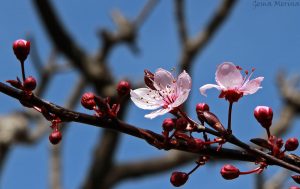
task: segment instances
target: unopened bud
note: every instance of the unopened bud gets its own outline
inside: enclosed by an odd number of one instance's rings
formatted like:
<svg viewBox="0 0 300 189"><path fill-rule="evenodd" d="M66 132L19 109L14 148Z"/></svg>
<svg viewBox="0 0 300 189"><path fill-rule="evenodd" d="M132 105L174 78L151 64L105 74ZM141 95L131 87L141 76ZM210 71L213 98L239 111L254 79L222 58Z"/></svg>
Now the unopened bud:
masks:
<svg viewBox="0 0 300 189"><path fill-rule="evenodd" d="M181 130L181 131L186 129L188 123L186 119L182 117L181 117L177 119L176 122L176 126L175 126L177 130Z"/></svg>
<svg viewBox="0 0 300 189"><path fill-rule="evenodd" d="M297 149L299 145L298 139L296 138L290 138L286 141L285 146L285 150L289 151L293 151Z"/></svg>
<svg viewBox="0 0 300 189"><path fill-rule="evenodd" d="M93 109L96 105L95 100L94 101L95 97L94 93L90 92L87 92L83 94L81 100L81 102L82 106L88 109L93 110Z"/></svg>
<svg viewBox="0 0 300 189"><path fill-rule="evenodd" d="M61 140L62 139L62 135L60 131L56 130L54 130L49 136L49 141L54 145L58 144Z"/></svg>
<svg viewBox="0 0 300 189"><path fill-rule="evenodd" d="M181 186L185 184L189 177L190 176L186 173L182 172L173 172L170 178L170 181L173 186L177 187Z"/></svg>
<svg viewBox="0 0 300 189"><path fill-rule="evenodd" d="M164 131L168 131L168 132L172 131L175 127L175 121L174 120L170 118L166 118L163 122L162 126Z"/></svg>
<svg viewBox="0 0 300 189"><path fill-rule="evenodd" d="M24 87L24 90L29 91L33 91L36 87L36 81L34 77L30 76L25 79L23 87Z"/></svg>
<svg viewBox="0 0 300 189"><path fill-rule="evenodd" d="M222 124L217 117L217 116L210 112L206 111L197 111L197 113L198 119L205 122L212 127L212 128L221 133L226 133L226 130Z"/></svg>
<svg viewBox="0 0 300 189"><path fill-rule="evenodd" d="M119 96L125 96L129 94L130 93L130 89L131 87L129 82L127 81L125 81L123 80L119 82L117 86L117 91Z"/></svg>
<svg viewBox="0 0 300 189"><path fill-rule="evenodd" d="M227 164L223 166L220 172L223 178L227 180L231 180L236 178L239 177L240 173L239 169L233 166L234 165Z"/></svg>
<svg viewBox="0 0 300 189"><path fill-rule="evenodd" d="M14 53L18 60L21 60L19 61L24 62L26 59L30 51L30 42L22 39L20 39L16 40L13 44L13 49Z"/></svg>
<svg viewBox="0 0 300 189"><path fill-rule="evenodd" d="M198 103L196 106L196 112L201 111L209 111L209 108L208 104L204 103Z"/></svg>
<svg viewBox="0 0 300 189"><path fill-rule="evenodd" d="M269 129L272 124L273 112L271 108L266 106L257 106L254 111L254 115L257 120L264 128Z"/></svg>
<svg viewBox="0 0 300 189"><path fill-rule="evenodd" d="M293 186L289 187L289 189L300 189L300 188L296 186Z"/></svg>

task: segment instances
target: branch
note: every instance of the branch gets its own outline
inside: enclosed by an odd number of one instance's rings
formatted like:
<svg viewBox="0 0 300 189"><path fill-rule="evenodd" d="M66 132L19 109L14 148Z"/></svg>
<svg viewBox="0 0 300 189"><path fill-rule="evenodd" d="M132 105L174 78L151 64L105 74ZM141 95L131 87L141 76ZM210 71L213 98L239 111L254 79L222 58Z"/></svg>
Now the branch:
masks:
<svg viewBox="0 0 300 189"><path fill-rule="evenodd" d="M183 0L176 0L174 1L175 9L175 14L176 18L177 26L178 31L181 44L184 48L187 44L188 40L188 35L186 23L185 18L185 1Z"/></svg>
<svg viewBox="0 0 300 189"><path fill-rule="evenodd" d="M148 176L154 174L160 173L171 169L172 168L186 164L197 158L197 155L189 153L177 151L170 151L167 155L160 157L143 160L136 162L126 162L116 166L110 170L107 177L108 179L103 183L101 188L111 188L115 185L126 179L133 178L138 178L144 176Z"/></svg>
<svg viewBox="0 0 300 189"><path fill-rule="evenodd" d="M117 119L102 119L96 116L85 114L66 109L55 104L45 101L33 95L30 96L30 99L23 91L17 90L7 85L0 82L0 92L22 101L25 99L28 104L38 107L42 107L46 109L51 113L57 116L64 122L74 122L83 123L117 131L142 139L146 141L151 145L158 147L157 145L164 142L164 137L161 135L145 129L139 128L121 121ZM287 155L283 160L278 159L262 151L248 145L240 141L232 135L227 138L227 141L240 147L248 152L228 149L223 148L223 149L217 152L215 147L201 149L197 150L193 149L189 149L186 143L169 144L169 148L194 153L214 156L219 157L224 157L232 159L236 159L244 161L256 161L259 157L265 159L267 164L272 165L277 165L296 172L300 174L300 163L294 159ZM205 132L210 133L216 133L209 129L205 127Z"/></svg>
<svg viewBox="0 0 300 189"><path fill-rule="evenodd" d="M193 59L197 56L195 55L199 55L206 45L216 32L218 29L224 22L229 15L236 1L237 0L223 0L223 2L216 12L215 14L206 27L202 32L198 34L195 39L189 39L187 45L183 50L180 60L180 66L181 70L186 70L188 73L191 68L191 66Z"/></svg>

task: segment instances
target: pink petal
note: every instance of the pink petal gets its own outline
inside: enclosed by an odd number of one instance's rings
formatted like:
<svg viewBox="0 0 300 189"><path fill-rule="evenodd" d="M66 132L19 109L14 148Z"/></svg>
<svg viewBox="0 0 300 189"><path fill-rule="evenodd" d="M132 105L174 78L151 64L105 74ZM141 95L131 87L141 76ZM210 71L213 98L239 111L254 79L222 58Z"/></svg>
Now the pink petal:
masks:
<svg viewBox="0 0 300 189"><path fill-rule="evenodd" d="M260 86L262 81L263 81L264 77L258 77L254 79L249 81L250 82L246 82L239 90L243 92L245 96L246 95L252 94L258 91L258 89L263 88Z"/></svg>
<svg viewBox="0 0 300 189"><path fill-rule="evenodd" d="M168 109L160 109L150 113L151 114L146 114L145 117L146 118L152 119L158 116L163 115L167 113L172 109L170 108L166 108Z"/></svg>
<svg viewBox="0 0 300 189"><path fill-rule="evenodd" d="M217 84L224 87L228 89L242 86L243 82L243 77L239 70L238 70L234 64L229 62L226 62L218 66L215 77Z"/></svg>
<svg viewBox="0 0 300 189"><path fill-rule="evenodd" d="M219 90L220 90L223 88L218 85L212 84L205 84L207 85L203 85L203 86L199 88L200 92L203 96L207 96L206 93L207 88L208 89L215 88Z"/></svg>
<svg viewBox="0 0 300 189"><path fill-rule="evenodd" d="M161 96L160 96L156 90L152 90L148 88L138 88L140 89L131 90L130 95L131 95L131 99L134 103L137 106L142 109L154 110L162 106L164 103Z"/></svg>
<svg viewBox="0 0 300 189"><path fill-rule="evenodd" d="M171 73L168 71L161 68L157 69L157 70L154 75L154 87L158 90L162 90L166 89L167 85L168 86L174 85L173 84L175 80Z"/></svg>
<svg viewBox="0 0 300 189"><path fill-rule="evenodd" d="M186 71L183 71L178 77L177 83L177 87L180 91L183 90L190 90L191 88L192 81L190 76L189 75Z"/></svg>
<svg viewBox="0 0 300 189"><path fill-rule="evenodd" d="M175 103L170 104L170 106L174 108L179 106L185 102L189 95L190 90L185 90L181 92L178 97L174 102Z"/></svg>

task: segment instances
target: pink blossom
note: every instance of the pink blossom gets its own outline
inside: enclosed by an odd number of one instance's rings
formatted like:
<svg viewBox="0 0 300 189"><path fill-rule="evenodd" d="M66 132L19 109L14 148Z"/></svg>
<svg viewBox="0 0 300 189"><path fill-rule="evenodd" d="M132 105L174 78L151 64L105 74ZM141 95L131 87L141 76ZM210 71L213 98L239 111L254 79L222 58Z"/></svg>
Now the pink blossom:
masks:
<svg viewBox="0 0 300 189"><path fill-rule="evenodd" d="M232 102L230 103L236 102L244 95L254 94L254 93L258 91L258 89L262 88L260 85L264 77L258 77L254 79L250 80L250 78L253 72L249 75L246 71L246 75L244 78L240 72L240 68L229 62L226 62L218 66L215 76L215 79L217 84L207 84L203 86L200 89L200 93L205 96L206 96L206 90L211 88L215 88L221 91L219 98L224 98L230 102Z"/></svg>
<svg viewBox="0 0 300 189"><path fill-rule="evenodd" d="M159 68L154 74L153 83L153 89L147 88L140 88L130 91L131 99L135 104L135 105L142 109L152 110L159 109L144 116L151 119L152 119L160 115L162 115L170 111L179 106L186 101L187 98L191 89L191 79L189 75L184 71L179 75L176 81L169 71Z"/></svg>

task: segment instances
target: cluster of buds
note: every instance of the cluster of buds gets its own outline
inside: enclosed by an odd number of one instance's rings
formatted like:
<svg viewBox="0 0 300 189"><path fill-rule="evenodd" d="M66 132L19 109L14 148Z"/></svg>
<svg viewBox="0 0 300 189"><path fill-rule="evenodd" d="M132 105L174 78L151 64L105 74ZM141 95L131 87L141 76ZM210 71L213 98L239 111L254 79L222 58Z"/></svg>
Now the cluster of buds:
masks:
<svg viewBox="0 0 300 189"><path fill-rule="evenodd" d="M266 106L257 106L254 111L254 116L261 126L266 129L268 137L267 142L263 139L256 139L250 140L256 144L266 148L270 150L272 155L277 158L282 159L284 156L284 152L289 151L293 151L297 149L299 145L299 143L297 138L290 138L284 143L283 139L282 138L278 138L275 136L271 135L270 130L272 123L273 116L273 112L271 108ZM284 146L284 150L281 150L283 146Z"/></svg>
<svg viewBox="0 0 300 189"><path fill-rule="evenodd" d="M30 42L23 39L18 39L20 40L16 40L13 44L13 50L15 55L20 62L21 64L22 75L23 83L17 76L17 79L15 80L7 80L8 83L14 87L18 89L22 90L28 94L31 94L32 92L36 87L36 80L33 76L25 77L25 72L24 63L28 56L30 52Z"/></svg>
<svg viewBox="0 0 300 189"><path fill-rule="evenodd" d="M91 92L87 92L82 95L81 102L82 106L87 109L95 111L97 116L102 118L106 117L115 118L120 109L120 103L115 103L111 105L109 97L105 98L104 99L98 96ZM129 82L125 81L120 81L118 84L116 89L119 97L120 98L126 97L130 92L130 86Z"/></svg>

